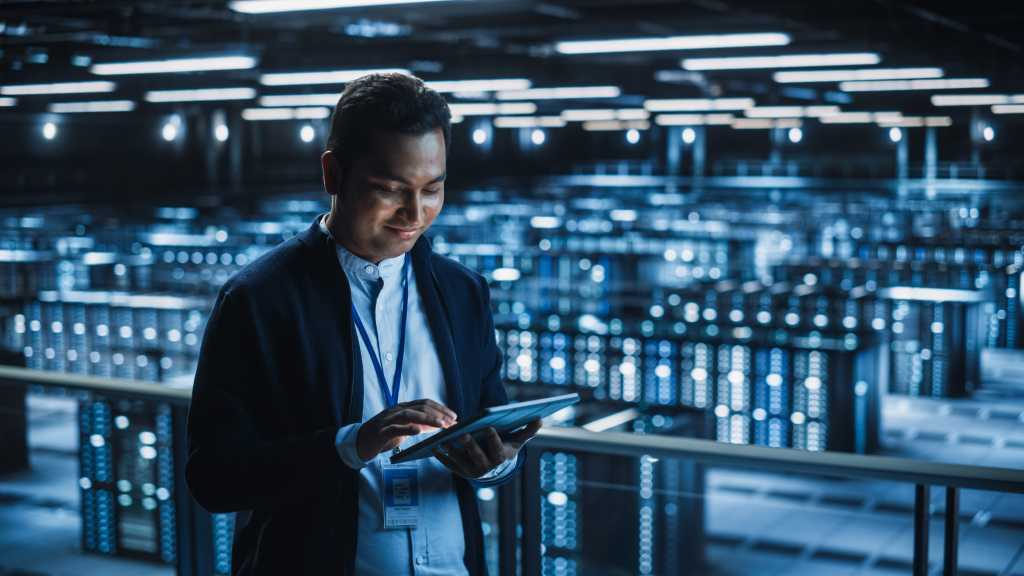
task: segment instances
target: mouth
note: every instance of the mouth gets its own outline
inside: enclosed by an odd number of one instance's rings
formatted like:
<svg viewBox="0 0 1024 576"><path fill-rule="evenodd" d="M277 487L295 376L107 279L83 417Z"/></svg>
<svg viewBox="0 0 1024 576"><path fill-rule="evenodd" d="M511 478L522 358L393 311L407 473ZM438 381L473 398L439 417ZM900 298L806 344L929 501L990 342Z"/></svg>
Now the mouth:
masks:
<svg viewBox="0 0 1024 576"><path fill-rule="evenodd" d="M420 228L402 228L390 226L385 226L390 230L398 236L403 239L409 239L415 236L420 230Z"/></svg>

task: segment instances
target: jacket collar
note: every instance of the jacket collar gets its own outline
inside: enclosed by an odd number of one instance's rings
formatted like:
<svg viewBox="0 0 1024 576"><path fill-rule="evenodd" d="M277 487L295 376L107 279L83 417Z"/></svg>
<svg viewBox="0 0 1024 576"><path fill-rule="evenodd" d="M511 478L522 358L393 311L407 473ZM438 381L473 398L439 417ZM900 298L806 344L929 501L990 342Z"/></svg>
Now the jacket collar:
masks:
<svg viewBox="0 0 1024 576"><path fill-rule="evenodd" d="M445 379L446 387L447 405L461 417L466 416L463 401L460 371L453 338L454 319L451 315L451 303L444 301L444 280L440 282L434 272L432 257L432 245L426 235L421 235L407 255L413 257L411 262L422 307L425 312ZM317 253L316 261L334 271L327 274L324 280L334 285L333 292L341 294L344 303L350 302L351 294L347 278L338 262L336 244L331 237L321 232L319 222L324 213L316 217L309 228L298 235L297 239L311 248ZM359 366L354 366L352 387L348 396L349 404L344 420L339 418L340 422L359 422L362 409L362 372ZM347 324L344 334L348 334L354 346L350 306L342 305L341 321ZM358 349L353 346L355 358L361 359Z"/></svg>

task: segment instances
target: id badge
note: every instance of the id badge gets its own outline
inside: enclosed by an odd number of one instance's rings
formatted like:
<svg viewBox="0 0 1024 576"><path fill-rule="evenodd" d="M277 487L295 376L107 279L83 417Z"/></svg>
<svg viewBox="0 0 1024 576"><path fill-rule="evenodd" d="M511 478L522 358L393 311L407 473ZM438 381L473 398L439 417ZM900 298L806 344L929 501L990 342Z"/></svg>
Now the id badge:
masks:
<svg viewBox="0 0 1024 576"><path fill-rule="evenodd" d="M419 468L416 463L390 464L386 459L381 468L383 493L383 516L385 529L417 528L419 514Z"/></svg>

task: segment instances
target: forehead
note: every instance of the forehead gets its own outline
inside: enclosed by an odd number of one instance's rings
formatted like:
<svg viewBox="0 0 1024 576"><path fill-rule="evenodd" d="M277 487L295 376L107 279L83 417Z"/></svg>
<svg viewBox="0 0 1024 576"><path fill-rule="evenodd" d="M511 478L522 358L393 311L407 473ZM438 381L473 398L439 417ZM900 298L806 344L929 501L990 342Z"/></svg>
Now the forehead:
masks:
<svg viewBox="0 0 1024 576"><path fill-rule="evenodd" d="M421 134L406 134L388 131L375 131L370 136L367 152L358 162L366 176L399 180L412 184L422 181L430 181L445 173L446 167L445 143L441 128Z"/></svg>

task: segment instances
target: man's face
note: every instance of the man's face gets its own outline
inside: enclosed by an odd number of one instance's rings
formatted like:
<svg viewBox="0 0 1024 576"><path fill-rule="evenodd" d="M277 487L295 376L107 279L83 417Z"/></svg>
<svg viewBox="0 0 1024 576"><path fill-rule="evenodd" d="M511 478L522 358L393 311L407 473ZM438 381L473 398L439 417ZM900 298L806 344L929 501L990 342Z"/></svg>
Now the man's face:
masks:
<svg viewBox="0 0 1024 576"><path fill-rule="evenodd" d="M429 228L443 207L446 170L445 141L439 128L425 134L415 135L378 131L371 136L368 153L350 163L347 170L342 169L338 179L339 191L336 233L340 233L351 244L350 249L359 256L374 262L400 255L410 250L421 234Z"/></svg>

